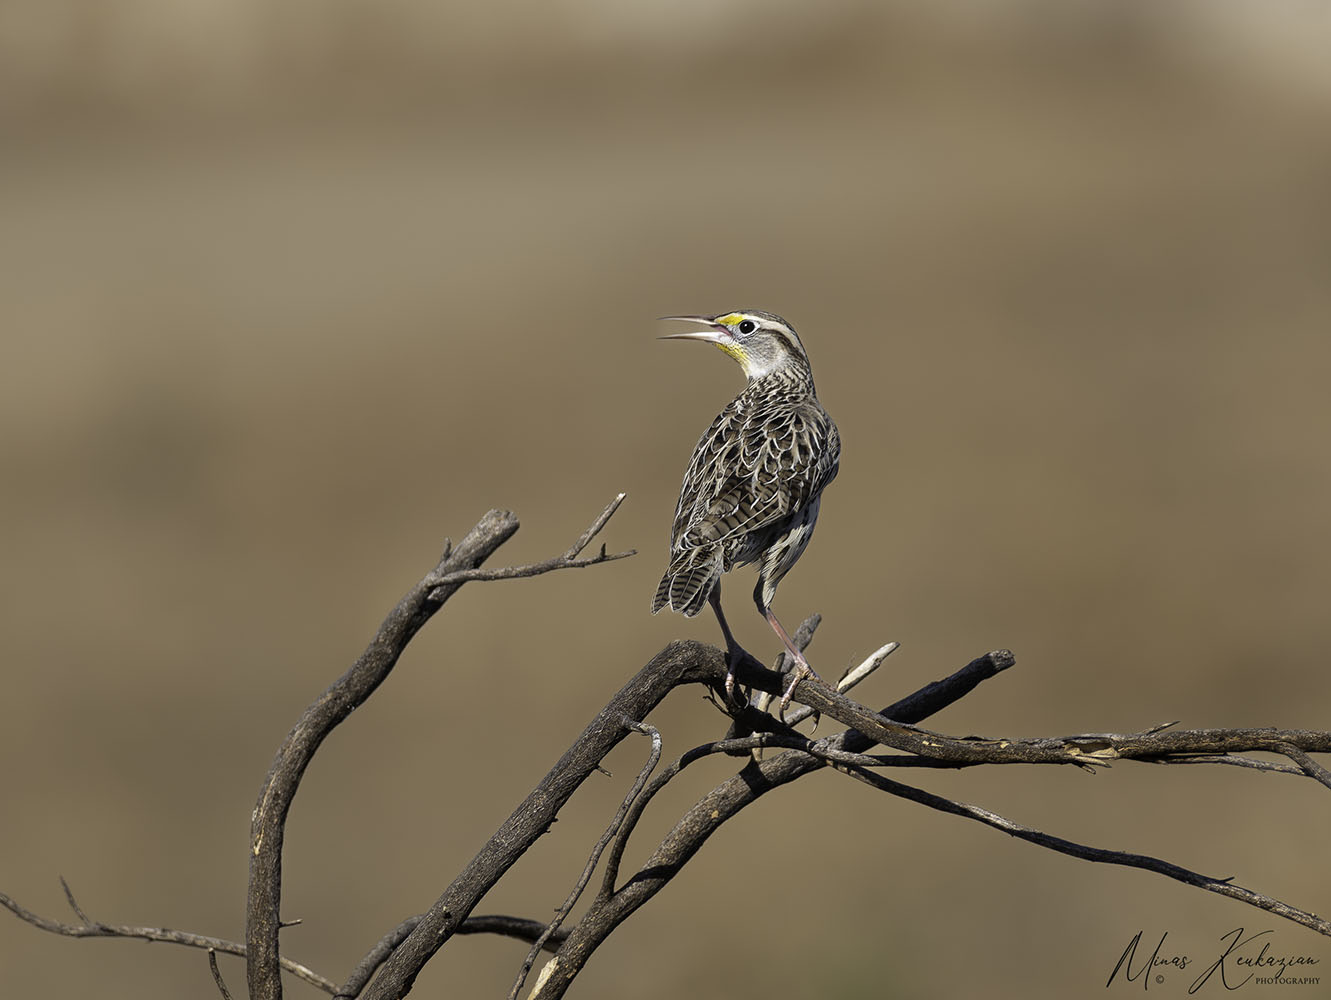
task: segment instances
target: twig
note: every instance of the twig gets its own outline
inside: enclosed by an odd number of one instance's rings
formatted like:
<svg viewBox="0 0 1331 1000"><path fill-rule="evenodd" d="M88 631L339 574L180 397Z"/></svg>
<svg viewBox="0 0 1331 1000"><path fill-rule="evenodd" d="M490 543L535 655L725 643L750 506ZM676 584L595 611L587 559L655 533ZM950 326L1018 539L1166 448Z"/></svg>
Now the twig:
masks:
<svg viewBox="0 0 1331 1000"><path fill-rule="evenodd" d="M71 909L83 922L84 926L90 926L94 923L79 906L67 882L61 874L58 878L65 896L68 904Z"/></svg>
<svg viewBox="0 0 1331 1000"><path fill-rule="evenodd" d="M244 944L219 938L164 928L106 924L89 919L74 901L68 886L64 885L67 901L83 922L81 925L73 925L43 917L23 907L7 895L0 893L0 904L26 922L47 932L75 938L111 937L116 938L130 938L169 943L245 957L246 951ZM287 958L281 958L279 968L332 995L336 990L336 984L306 967Z"/></svg>
<svg viewBox="0 0 1331 1000"><path fill-rule="evenodd" d="M108 937L141 939L209 950L245 958L245 945L235 941L163 928L109 925L88 918L75 900L65 880L60 878L69 906L83 920L83 925L71 925L43 917L23 907L7 895L0 893L0 904L22 920L44 931L74 938ZM373 967L369 968L359 986L339 988L334 982L285 957L280 959L281 969L338 999L355 997L373 972L395 945L394 936L400 941L420 919L414 916L384 937L384 942L391 942ZM531 942L543 933L547 926L544 922L504 915L478 915L469 918L456 930L457 935L497 934ZM543 947L553 953L567 937L567 930L560 929L551 934Z"/></svg>
<svg viewBox="0 0 1331 1000"><path fill-rule="evenodd" d="M634 801L628 814L618 831L608 856L597 901L609 898L614 894L624 850L644 811L658 792L690 765L708 756L719 754L731 754L760 749L771 745L776 736L772 732L727 738L707 743L690 749L666 766Z"/></svg>
<svg viewBox="0 0 1331 1000"><path fill-rule="evenodd" d="M207 952L210 970L215 983L219 990L224 1000L232 1000L232 996L221 975L216 959L216 949L210 947Z"/></svg>
<svg viewBox="0 0 1331 1000"><path fill-rule="evenodd" d="M837 683L836 690L843 694L871 675L900 644L894 641L882 646L858 665L845 673ZM806 706L802 706L786 715L786 724L793 726L814 714L814 710Z"/></svg>
<svg viewBox="0 0 1331 1000"><path fill-rule="evenodd" d="M509 1000L516 1000L536 958L542 948L554 933L579 899L587 886L605 848L618 831L627 813L659 761L662 748L662 741L659 731L652 726L626 719L625 724L631 729L649 736L652 744L648 757L630 790L609 825L596 844L582 873L573 889L548 926L532 945L509 993Z"/></svg>
<svg viewBox="0 0 1331 1000"><path fill-rule="evenodd" d="M1187 884L1239 900L1295 922L1331 937L1331 921L1235 884L1228 878L1221 879L1202 875L1166 861L1149 856L1096 848L1059 838L1016 823L983 808L955 801L859 768L850 768L848 774L876 788L937 810L972 819L1021 839L1064 854L1090 861L1138 868L1154 872Z"/></svg>
<svg viewBox="0 0 1331 1000"><path fill-rule="evenodd" d="M586 567L633 556L636 550L607 554L604 544L596 555L579 559L578 555L604 526L626 497L626 493L619 493L565 553L538 563L487 570L478 568L455 570L440 573L429 581L439 587L471 581L492 581L532 577L560 569Z"/></svg>
<svg viewBox="0 0 1331 1000"><path fill-rule="evenodd" d="M1143 758L1144 762L1166 765L1193 764L1216 764L1237 766L1251 769L1295 775L1305 777L1305 772L1300 768L1290 764L1262 760L1235 754L1219 754L1213 755L1199 754L1197 755L1179 755L1155 759Z"/></svg>
<svg viewBox="0 0 1331 1000"><path fill-rule="evenodd" d="M1281 753L1290 758L1304 773L1318 781L1327 787L1331 789L1331 772L1314 760L1300 748L1291 743L1282 743L1277 746L1277 752Z"/></svg>
<svg viewBox="0 0 1331 1000"><path fill-rule="evenodd" d="M582 550L601 530L618 509L628 494L621 492L611 501L565 553L563 558L570 560L576 557Z"/></svg>
<svg viewBox="0 0 1331 1000"><path fill-rule="evenodd" d="M1170 721L1158 724L1143 731L1146 734L1154 734L1160 732L1178 725L1179 720Z"/></svg>

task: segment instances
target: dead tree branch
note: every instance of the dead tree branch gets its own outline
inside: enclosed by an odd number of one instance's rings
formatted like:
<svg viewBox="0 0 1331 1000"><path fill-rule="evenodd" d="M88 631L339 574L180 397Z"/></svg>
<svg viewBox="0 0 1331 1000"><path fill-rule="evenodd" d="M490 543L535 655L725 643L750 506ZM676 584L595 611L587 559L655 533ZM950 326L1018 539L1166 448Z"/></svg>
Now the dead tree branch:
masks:
<svg viewBox="0 0 1331 1000"><path fill-rule="evenodd" d="M333 992L333 1000L349 1000L359 995L378 968L415 927L422 917L418 915L406 919L383 937L380 941L357 965L344 984ZM474 915L465 920L456 931L456 935L483 934L495 934L532 942L538 940L548 929L548 924L539 921L503 915ZM542 945L543 949L554 953L567 937L567 930L560 928L549 934Z"/></svg>
<svg viewBox="0 0 1331 1000"><path fill-rule="evenodd" d="M603 889L554 958L546 963L530 996L532 1000L563 996L592 953L614 929L663 888L697 852L716 830L761 796L826 765L817 758L801 752L787 752L760 762L750 762L738 773L716 787L686 812L639 870L616 891ZM882 714L905 724L924 720L1015 663L1011 653L1005 650L982 655L951 675L929 685L889 707ZM635 803L606 864L617 865L623 849L619 841L626 841L652 794L691 762L688 753L656 777ZM708 645L676 643L682 656L689 656L697 671L710 676L710 684L721 685L726 668L724 653ZM847 732L826 741L831 748L859 753L873 745L857 732ZM764 670L771 675L762 689L780 693L781 676Z"/></svg>
<svg viewBox="0 0 1331 1000"><path fill-rule="evenodd" d="M1157 873L1184 883L1232 898L1267 911L1331 937L1331 922L1278 900L1234 884L1231 879L1206 876L1154 857L1093 847L1066 840L1013 822L986 809L948 799L915 787L900 783L858 767L850 767L847 773L875 788L937 810L975 820L1028 842L1083 860L1133 867Z"/></svg>
<svg viewBox="0 0 1331 1000"><path fill-rule="evenodd" d="M10 897L0 892L0 904L29 924L51 933L77 938L101 937L132 938L176 944L240 956L245 956L245 946L238 942L165 928L106 924L88 918L78 906L63 879L67 901L83 923L74 925L43 917L23 907ZM280 958L280 967L300 979L330 994L336 990L336 984L305 966L285 958Z"/></svg>
<svg viewBox="0 0 1331 1000"><path fill-rule="evenodd" d="M106 924L89 918L79 906L65 880L60 878L67 902L83 923L75 925L44 917L24 907L6 894L0 893L0 904L20 919L42 930L62 936L77 938L107 937L145 940L173 944L242 957L246 955L245 944L227 939L164 928ZM377 967L406 935L420 918L410 918L384 938L382 953L373 967L363 970L364 977L353 993L301 964L284 957L280 959L281 969L336 998L355 996ZM547 924L539 921L505 915L477 915L468 918L457 930L458 935L495 934L531 942L537 940L547 929ZM567 937L567 931L559 928L543 944L544 950L555 951Z"/></svg>
<svg viewBox="0 0 1331 1000"><path fill-rule="evenodd" d="M1306 747L1298 745L1292 742L1282 742L1275 745L1275 751L1283 754L1293 761L1304 774L1318 781L1327 787L1331 789L1331 772L1310 757L1306 751Z"/></svg>
<svg viewBox="0 0 1331 1000"><path fill-rule="evenodd" d="M207 954L208 954L209 966L214 982L222 996L223 1000L232 1000L232 996L223 979L216 960L216 949L209 948Z"/></svg>
<svg viewBox="0 0 1331 1000"><path fill-rule="evenodd" d="M577 558L582 551L615 513L627 495L620 492L564 554L533 564L489 570L477 568L446 570L439 568L434 576L426 578L436 589L430 592L430 599L441 602L452 592L444 593L446 586L471 581L492 581L532 577L560 569L587 567L636 555L636 549L608 554L603 543L598 553L589 557Z"/></svg>
<svg viewBox="0 0 1331 1000"><path fill-rule="evenodd" d="M1164 732L1150 730L1132 734L1090 734L1052 738L1006 739L978 737L956 738L907 725L861 706L815 678L801 682L795 698L813 709L856 729L871 742L924 757L959 764L1074 764L1085 768L1119 759L1144 759L1184 753L1199 754L1263 751L1287 755L1289 749L1305 752L1331 752L1331 734L1325 732L1270 729L1223 729ZM772 692L774 672L762 670L761 675L741 670L740 680Z"/></svg>
<svg viewBox="0 0 1331 1000"><path fill-rule="evenodd" d="M534 942L522 965L509 994L509 1000L515 1000L522 987L539 952L557 930L582 894L590 880L599 862L602 852L618 832L627 814L659 761L662 750L662 739L658 730L644 723L628 723L629 728L649 736L651 743L649 755L638 776L610 824L594 848L581 876L549 925Z"/></svg>
<svg viewBox="0 0 1331 1000"><path fill-rule="evenodd" d="M340 986L279 954L282 845L287 814L305 770L324 738L383 683L412 637L464 582L526 577L618 559L633 553L581 555L624 500L617 496L563 554L538 563L486 571L480 565L518 529L517 519L508 512L492 510L401 599L353 666L308 707L279 749L259 795L252 826L246 944L159 928L105 925L87 918L66 885L66 901L82 923L75 925L42 918L0 894L0 903L37 928L72 937L136 937L208 949L215 985L226 995L215 952L246 956L250 1000L280 1000L284 970L340 999L398 1000L410 990L424 964L455 934L501 933L533 944L512 991L517 996L541 948L552 952L530 995L542 1000L563 995L601 942L675 876L718 828L762 795L815 771L831 768L889 794L986 824L1030 843L1089 861L1141 868L1245 903L1331 936L1331 922L1266 895L1156 858L1077 844L1014 822L979 806L957 802L884 776L883 768L957 768L993 764L1073 764L1090 771L1122 759L1161 764L1215 763L1307 776L1331 789L1331 772L1311 755L1331 752L1331 732L1269 729L1173 729L1173 722L1128 734L1100 733L1034 738L955 737L920 728L920 723L1014 664L1010 651L991 652L877 713L844 694L881 664L896 644L881 647L833 688L815 679L801 682L795 696L803 705L784 724L754 706L724 701L725 654L699 642L672 642L648 662L598 713L539 783L425 912L401 921L367 952ZM570 797L619 742L634 730L652 736L649 757L566 900L549 924L513 917L471 915L478 903L547 829ZM697 760L719 753L745 757L743 769L708 792L678 820L638 870L620 879L625 847L656 794ZM663 740L644 720L673 689L700 683L733 719L728 738L694 747L653 777ZM788 678L748 657L737 668L739 682L754 692L781 693ZM598 893L572 929L560 927L592 878L604 852L606 861ZM816 712L848 727L841 733L815 740L793 726ZM820 619L814 615L795 633L800 649L811 640ZM1285 757L1292 765L1245 756L1254 752ZM757 761L749 754L764 747L783 751Z"/></svg>
<svg viewBox="0 0 1331 1000"><path fill-rule="evenodd" d="M762 735L704 745L673 761L638 797L609 854L601 892L554 958L545 965L530 998L540 1000L562 996L593 952L615 928L666 885L696 853L715 830L760 796L832 763L840 753L861 754L875 742L861 731L854 729L762 762L751 762L737 774L716 787L687 811L638 871L615 889L622 850L652 796L688 764L704 755L735 750L762 741ZM879 787L886 783L921 794L920 803L978 820L1040 845L1090 860L1138 866L1245 902L1330 935L1331 923L1268 896L1155 859L1085 847L1018 825L980 808L952 802L855 767L839 766ZM1273 748L1280 735L1274 730L1205 730L1164 734L1156 727L1141 734L1068 737L1048 743L1087 746L1102 752L1109 750L1126 759L1161 760L1166 753L1187 754L1186 747L1223 745L1237 750ZM974 686L1012 664L1011 654L1001 650L978 659L956 673L875 714L895 723L916 723L968 693ZM1331 733L1300 733L1303 744L1331 745ZM744 677L767 690L780 691L780 679ZM715 649L714 684L724 672L724 657ZM1040 760L1046 741L1034 740L1037 762L1059 763L1063 760ZM1000 760L1007 755L1003 741L983 741L994 746ZM1165 747L1152 740L1168 735ZM965 762L941 761L952 766L967 766Z"/></svg>
<svg viewBox="0 0 1331 1000"><path fill-rule="evenodd" d="M667 646L616 694L539 783L423 915L420 922L385 963L363 993L368 998L404 997L422 967L453 934L481 898L547 829L562 806L615 746L632 731L624 721L641 722L672 689L682 683L722 679L710 672L692 673L700 666L697 650L717 651L698 643L676 642Z"/></svg>
<svg viewBox="0 0 1331 1000"><path fill-rule="evenodd" d="M510 512L491 509L455 548L449 546L438 564L397 603L357 662L307 708L279 749L260 792L252 820L250 872L246 922L247 978L251 1000L281 1000L279 950L282 847L287 814L308 764L327 735L371 695L388 676L408 643L450 596L519 528L518 519ZM624 498L620 493L565 554L543 564L515 569L512 574L527 576L613 558L603 555L579 562L575 557L607 522Z"/></svg>

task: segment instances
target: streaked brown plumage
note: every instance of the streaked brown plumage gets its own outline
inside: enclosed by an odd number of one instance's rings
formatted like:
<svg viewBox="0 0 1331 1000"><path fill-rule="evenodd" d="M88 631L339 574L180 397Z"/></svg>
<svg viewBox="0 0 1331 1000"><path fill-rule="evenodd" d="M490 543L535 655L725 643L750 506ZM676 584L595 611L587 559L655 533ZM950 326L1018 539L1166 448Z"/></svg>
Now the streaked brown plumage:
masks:
<svg viewBox="0 0 1331 1000"><path fill-rule="evenodd" d="M708 329L674 337L712 342L742 364L749 384L722 410L697 445L684 478L671 536L670 561L652 605L653 614L667 606L690 617L711 602L726 639L728 659L727 691L733 694L733 670L742 650L734 640L720 607L720 576L739 564L759 563L754 600L793 657L798 669L780 704L783 712L801 678L813 673L770 608L778 584L802 554L816 525L822 491L837 474L841 446L837 429L817 398L807 355L793 327L774 314L749 309L710 317L670 317L704 324Z"/></svg>

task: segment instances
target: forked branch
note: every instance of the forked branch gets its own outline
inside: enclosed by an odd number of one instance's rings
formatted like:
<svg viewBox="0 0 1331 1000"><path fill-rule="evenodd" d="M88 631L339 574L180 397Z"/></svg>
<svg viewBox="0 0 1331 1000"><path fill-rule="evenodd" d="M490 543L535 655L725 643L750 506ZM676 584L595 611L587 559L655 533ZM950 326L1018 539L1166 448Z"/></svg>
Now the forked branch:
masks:
<svg viewBox="0 0 1331 1000"><path fill-rule="evenodd" d="M68 924L41 916L23 907L7 895L0 893L0 904L28 923L48 932L75 938L96 937L132 938L175 944L238 956L245 956L245 946L238 942L166 928L107 924L90 919L78 905L65 880L60 880L70 907L80 919L81 924ZM300 979L330 994L335 992L336 984L305 966L285 958L280 958L280 967Z"/></svg>
<svg viewBox="0 0 1331 1000"><path fill-rule="evenodd" d="M65 880L60 878L67 902L82 923L70 924L42 916L24 907L7 895L0 893L0 904L20 919L42 930L62 936L81 938L103 937L137 939L172 944L242 957L246 955L245 944L227 939L158 927L107 924L88 917L78 904ZM535 920L504 915L474 915L463 923L456 932L460 935L494 934L531 942L535 941L548 931L548 925ZM284 957L280 959L281 969L335 997L354 997L361 987L352 992L303 965ZM410 919L386 936L382 953L374 964L362 972L361 988L382 961L418 921L418 917ZM554 952L567 937L567 931L560 929L549 934L541 947Z"/></svg>
<svg viewBox="0 0 1331 1000"><path fill-rule="evenodd" d="M990 653L877 713L845 695L879 665L896 644L883 646L833 688L818 680L804 680L795 695L804 706L783 723L754 707L725 702L726 659L719 649L697 642L672 642L648 663L598 713L541 781L427 910L404 920L374 943L341 986L279 955L282 841L287 813L308 763L328 734L383 683L412 637L463 583L527 577L619 559L632 552L582 554L623 502L621 493L563 553L539 563L485 570L481 564L518 529L511 513L492 510L401 599L355 664L306 710L279 750L262 789L253 819L246 944L165 929L106 925L88 918L66 887L67 902L82 923L67 924L37 916L1 894L0 903L38 928L73 937L136 937L207 949L216 987L226 993L214 952L246 955L250 1000L278 1000L283 970L340 999L398 1000L410 990L420 970L454 934L503 933L534 944L513 989L518 993L539 949L553 950L530 996L545 999L562 996L601 942L680 871L714 832L758 797L827 766L890 794L977 821L1042 847L1088 860L1142 868L1247 903L1331 936L1329 921L1224 879L1204 876L1160 859L1077 844L1014 822L980 807L957 802L885 777L883 769L972 767L984 764L1073 764L1090 771L1118 760L1187 764L1218 763L1306 776L1331 788L1331 772L1311 755L1331 752L1331 732L1269 729L1177 730L1169 724L1127 734L1101 733L1025 739L953 737L918 727L921 722L1014 664L1008 650ZM653 738L648 759L564 904L550 923L511 917L471 915L481 899L550 825L566 802L619 742L636 730ZM724 753L744 759L743 770L707 793L676 822L640 869L621 879L624 848L656 794L698 759ZM729 737L688 750L652 778L662 739L644 720L673 688L700 683L734 720ZM783 692L788 678L748 657L737 667L740 684L773 694ZM571 930L560 926L593 876L604 850L606 861L597 896ZM844 724L845 731L816 740L793 727L815 712ZM819 622L814 615L795 633L800 649L810 641ZM1253 758L1250 753L1278 754L1293 764ZM783 751L764 760L749 759L761 748Z"/></svg>
<svg viewBox="0 0 1331 1000"><path fill-rule="evenodd" d="M532 577L560 569L587 567L636 555L636 549L608 554L604 543L597 554L579 558L580 554L619 508L627 494L621 492L606 507L570 547L566 552L538 563L487 570L479 568L440 570L432 577L427 576L426 581L437 588L430 593L430 599L442 602L450 595L443 592L447 586L470 581L493 581Z"/></svg>
<svg viewBox="0 0 1331 1000"><path fill-rule="evenodd" d="M875 741L855 728L815 742L772 721L771 732L702 745L669 764L638 797L609 853L601 891L559 952L543 969L530 1000L560 998L594 952L609 934L672 879L718 828L759 797L816 770L832 766L878 787L928 806L976 820L1043 847L1092 861L1140 867L1249 904L1331 936L1331 923L1315 915L1223 879L1204 876L1160 859L1080 845L1015 823L982 808L954 802L870 772L867 767L907 761L946 766L970 766L970 763L895 755L864 755ZM643 865L627 879L619 880L618 869L626 842L653 796L692 762L710 754L739 752L752 746L798 746L762 762L750 762L742 771L714 788L683 815ZM1042 747L1045 742L1090 747L1125 758L1164 762L1177 752L1181 759L1194 760L1186 748L1222 744L1238 749L1268 749L1285 734L1270 730L1206 730L1172 733L1166 743L1153 742L1165 726L1130 735L1096 734L1051 741L1025 741ZM956 673L875 714L893 723L915 724L969 692L974 686L1012 665L1011 653L1001 651L979 658ZM781 677L741 676L773 692L782 690ZM1301 744L1331 745L1331 733L1301 733ZM718 683L726 668L720 650L712 650L713 683ZM1003 755L1002 741L978 741ZM754 720L747 714L742 723L752 725Z"/></svg>
<svg viewBox="0 0 1331 1000"><path fill-rule="evenodd" d="M495 509L487 513L456 547L449 545L439 563L398 602L357 662L307 708L280 747L261 789L252 819L250 871L246 926L247 978L251 1000L279 1000L282 993L279 947L282 849L287 814L308 764L327 735L371 695L388 676L411 639L465 581L486 578L476 575L481 564L519 529L518 519L510 512ZM619 493L566 553L542 564L495 571L491 579L530 576L558 569L589 565L631 554L601 555L581 560L576 557L617 510L625 495Z"/></svg>

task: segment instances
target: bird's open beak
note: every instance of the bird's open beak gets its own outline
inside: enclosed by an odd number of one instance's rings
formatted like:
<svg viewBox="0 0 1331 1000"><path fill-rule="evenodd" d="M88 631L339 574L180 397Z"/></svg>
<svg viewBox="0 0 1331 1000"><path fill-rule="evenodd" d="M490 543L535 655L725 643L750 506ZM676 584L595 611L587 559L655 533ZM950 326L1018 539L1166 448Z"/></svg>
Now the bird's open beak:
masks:
<svg viewBox="0 0 1331 1000"><path fill-rule="evenodd" d="M727 329L722 325L717 323L713 317L699 316L670 316L661 317L661 321L684 321L710 327L708 329L661 336L657 339L688 339L720 344L731 343L734 339Z"/></svg>

